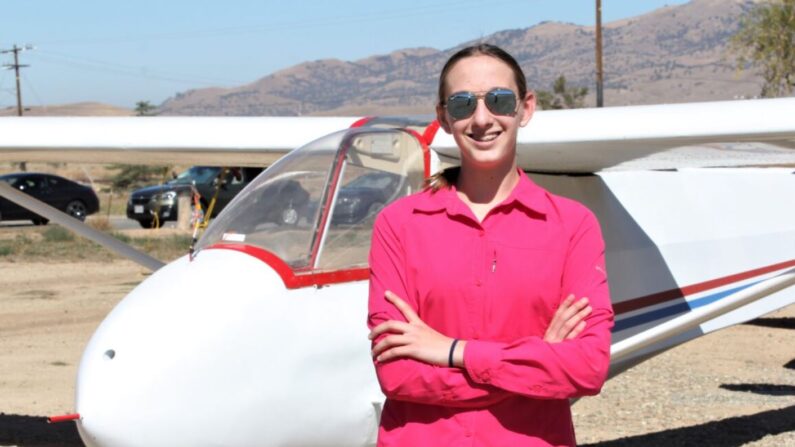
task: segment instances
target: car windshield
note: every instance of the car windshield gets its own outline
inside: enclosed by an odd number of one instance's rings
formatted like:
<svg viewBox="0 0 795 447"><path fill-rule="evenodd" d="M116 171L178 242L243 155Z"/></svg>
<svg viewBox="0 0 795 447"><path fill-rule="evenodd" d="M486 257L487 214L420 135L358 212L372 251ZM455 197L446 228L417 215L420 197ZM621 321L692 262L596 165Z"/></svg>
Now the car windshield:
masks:
<svg viewBox="0 0 795 447"><path fill-rule="evenodd" d="M194 181L198 184L206 184L211 182L218 174L221 169L217 167L195 166L181 173L174 179L167 182L169 184L192 184Z"/></svg>
<svg viewBox="0 0 795 447"><path fill-rule="evenodd" d="M239 194L210 226L197 245L198 250L218 244L243 244L264 249L276 255L298 272L323 271L366 266L373 223L377 212L392 200L421 189L424 179L424 166L422 149L414 137L401 130L366 129L360 128L331 134L292 152L267 169Z"/></svg>

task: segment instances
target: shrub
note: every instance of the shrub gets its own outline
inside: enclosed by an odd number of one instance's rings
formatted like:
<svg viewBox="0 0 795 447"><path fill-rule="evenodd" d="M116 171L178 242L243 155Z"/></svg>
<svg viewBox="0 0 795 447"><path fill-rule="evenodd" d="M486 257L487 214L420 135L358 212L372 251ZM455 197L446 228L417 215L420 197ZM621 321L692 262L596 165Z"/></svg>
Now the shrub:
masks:
<svg viewBox="0 0 795 447"><path fill-rule="evenodd" d="M0 243L0 257L2 257L10 255L14 253L14 248L9 244L4 243Z"/></svg>
<svg viewBox="0 0 795 447"><path fill-rule="evenodd" d="M46 242L60 242L73 241L75 238L72 232L60 226L53 225L43 232L43 237Z"/></svg>

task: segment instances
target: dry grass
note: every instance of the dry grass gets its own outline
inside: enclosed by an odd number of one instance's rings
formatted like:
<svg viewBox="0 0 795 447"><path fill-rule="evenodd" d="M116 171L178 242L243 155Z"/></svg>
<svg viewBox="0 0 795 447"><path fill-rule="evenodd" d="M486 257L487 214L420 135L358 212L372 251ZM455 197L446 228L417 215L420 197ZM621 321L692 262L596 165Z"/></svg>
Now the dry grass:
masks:
<svg viewBox="0 0 795 447"><path fill-rule="evenodd" d="M86 223L93 228L97 230L105 232L109 232L113 229L109 219L106 215L93 215L95 216L90 216L86 219Z"/></svg>
<svg viewBox="0 0 795 447"><path fill-rule="evenodd" d="M84 261L110 261L121 257L93 242L77 236L59 225L51 224L43 228L29 227L15 231L13 235L5 232L0 240L0 261L13 262L43 262ZM108 231L110 235L158 259L168 262L187 253L192 237L186 234L175 234L145 236L137 235L131 236L124 233ZM105 225L109 226L106 219L96 218L88 223L99 230Z"/></svg>

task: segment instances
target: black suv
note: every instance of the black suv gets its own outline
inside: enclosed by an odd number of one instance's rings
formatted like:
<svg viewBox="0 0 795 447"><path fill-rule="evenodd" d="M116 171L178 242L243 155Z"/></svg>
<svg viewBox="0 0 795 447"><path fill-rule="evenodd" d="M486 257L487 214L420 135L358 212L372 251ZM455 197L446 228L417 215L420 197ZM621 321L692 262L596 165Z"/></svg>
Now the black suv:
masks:
<svg viewBox="0 0 795 447"><path fill-rule="evenodd" d="M178 213L177 197L179 193L190 191L193 183L201 197L202 209L206 212L208 205L215 194L217 181L221 181L221 187L211 217L215 217L229 202L263 170L262 168L230 168L222 180L218 178L223 168L219 167L194 166L164 184L147 187L133 191L127 203L127 217L136 220L144 228L149 228L153 226L156 214L161 224L166 221L176 221Z"/></svg>

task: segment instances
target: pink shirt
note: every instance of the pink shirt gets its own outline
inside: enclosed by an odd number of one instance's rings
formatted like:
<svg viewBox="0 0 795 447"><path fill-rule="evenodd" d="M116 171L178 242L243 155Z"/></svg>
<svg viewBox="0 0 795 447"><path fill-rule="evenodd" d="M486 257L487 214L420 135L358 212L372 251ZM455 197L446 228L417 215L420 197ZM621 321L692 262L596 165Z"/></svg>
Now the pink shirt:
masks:
<svg viewBox="0 0 795 447"><path fill-rule="evenodd" d="M522 174L519 182L507 199L491 210L480 224L467 205L459 199L454 188L416 194L391 203L376 219L369 262L371 271L368 324L370 328L390 319L406 321L397 309L383 298L388 289L406 300L427 324L447 336L467 340L464 356L465 369L440 367L409 359L374 364L386 400L382 413L378 444L382 446L501 446L576 445L568 398L598 394L607 375L613 314L609 297L604 260L604 245L597 220L590 211L577 202L550 194ZM586 329L575 339L554 344L543 342L543 335L558 305L569 294L589 298L593 311L586 320Z"/></svg>

